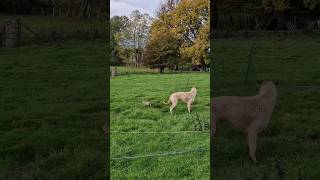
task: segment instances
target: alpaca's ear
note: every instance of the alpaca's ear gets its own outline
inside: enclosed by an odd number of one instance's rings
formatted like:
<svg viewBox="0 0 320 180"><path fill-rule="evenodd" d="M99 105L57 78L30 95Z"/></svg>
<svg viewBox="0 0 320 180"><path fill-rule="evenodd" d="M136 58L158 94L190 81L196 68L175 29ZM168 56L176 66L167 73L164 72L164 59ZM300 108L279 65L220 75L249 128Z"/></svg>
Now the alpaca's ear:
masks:
<svg viewBox="0 0 320 180"><path fill-rule="evenodd" d="M259 84L262 84L263 82L263 80L257 80L258 85Z"/></svg>

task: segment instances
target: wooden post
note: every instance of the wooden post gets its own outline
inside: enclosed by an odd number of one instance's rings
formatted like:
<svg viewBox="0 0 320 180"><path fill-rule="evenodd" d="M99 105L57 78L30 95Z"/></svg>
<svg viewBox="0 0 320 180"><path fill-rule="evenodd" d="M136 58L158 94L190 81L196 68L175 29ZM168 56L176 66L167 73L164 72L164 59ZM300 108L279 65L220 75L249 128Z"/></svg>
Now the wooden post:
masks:
<svg viewBox="0 0 320 180"><path fill-rule="evenodd" d="M4 27L3 32L4 40L3 42L5 47L12 48L12 47L16 47L20 45L21 29L21 22L19 18L14 21L10 21L5 24Z"/></svg>
<svg viewBox="0 0 320 180"><path fill-rule="evenodd" d="M3 45L3 37L2 33L4 32L0 31L0 49Z"/></svg>
<svg viewBox="0 0 320 180"><path fill-rule="evenodd" d="M16 19L17 33L17 43L16 41L18 47L19 45L20 47L21 37L21 22L20 18L18 18Z"/></svg>
<svg viewBox="0 0 320 180"><path fill-rule="evenodd" d="M244 83L246 84L248 80L248 77L250 68L252 61L252 48L251 46L250 52L248 58L248 63L247 67L246 72Z"/></svg>
<svg viewBox="0 0 320 180"><path fill-rule="evenodd" d="M115 67L114 66L111 70L111 77L113 77L117 76L117 68Z"/></svg>

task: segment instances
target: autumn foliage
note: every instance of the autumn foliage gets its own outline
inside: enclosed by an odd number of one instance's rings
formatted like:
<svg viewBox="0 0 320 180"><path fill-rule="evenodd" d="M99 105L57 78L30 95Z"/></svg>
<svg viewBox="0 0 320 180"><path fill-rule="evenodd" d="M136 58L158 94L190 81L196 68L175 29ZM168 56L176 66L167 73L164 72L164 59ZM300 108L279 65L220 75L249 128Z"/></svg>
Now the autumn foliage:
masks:
<svg viewBox="0 0 320 180"><path fill-rule="evenodd" d="M197 66L204 68L208 66L209 61L210 39L209 35L210 29L209 0L181 0L179 1L167 0L168 8L164 8L166 4L162 4L160 11L159 10L157 19L152 23L150 31L149 38L144 54L144 64L152 68L158 68L162 69L165 67L174 68L178 65L189 66Z"/></svg>

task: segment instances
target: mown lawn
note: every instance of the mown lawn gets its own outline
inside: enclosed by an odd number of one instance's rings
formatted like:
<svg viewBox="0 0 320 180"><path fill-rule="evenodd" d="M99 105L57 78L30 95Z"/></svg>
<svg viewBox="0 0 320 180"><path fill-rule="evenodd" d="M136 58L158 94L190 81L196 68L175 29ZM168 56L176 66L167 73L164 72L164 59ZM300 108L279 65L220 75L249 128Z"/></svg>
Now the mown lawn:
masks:
<svg viewBox="0 0 320 180"><path fill-rule="evenodd" d="M210 77L208 73L193 73L185 74L131 74L119 76L111 79L111 102L110 106L111 120L111 160L110 164L111 172L111 179L209 179L209 135L208 130L210 114L209 111L209 98L210 92L209 79ZM169 106L162 103L163 101L167 101L170 94L177 91L190 91L192 86L197 87L198 91L195 104L193 106L191 114L188 114L186 105L181 103L176 108L173 115L170 115ZM112 159L127 156L135 157L138 156L194 150L202 147L202 151L195 151L171 156L149 157L143 157L135 159ZM117 132L164 132L193 131L195 130L199 133L179 133L175 134L165 133L153 133L149 134L137 133L121 133ZM144 107L142 103L145 100L152 102L151 107Z"/></svg>
<svg viewBox="0 0 320 180"><path fill-rule="evenodd" d="M254 164L250 159L244 133L231 127L232 126L225 122L218 123L216 136L214 139L214 179L256 179L287 179L291 180L298 179L316 179L320 177L320 125L319 121L320 113L320 106L319 102L320 96L320 39L316 36L281 36L277 37L244 39L218 39L214 40L214 52L215 60L220 60L217 64L217 70L211 82L212 92L212 96L229 95L238 95L243 96L256 94L258 90L258 86L255 82L259 79L271 79L279 82L278 91L279 95L277 104L271 121L267 129L260 134L258 141L256 154L258 163ZM249 75L249 84L243 84L250 50L251 46L255 47L254 51L252 68ZM257 58L258 55L263 57Z"/></svg>
<svg viewBox="0 0 320 180"><path fill-rule="evenodd" d="M107 114L106 109L106 93L107 89L106 82L106 57L105 50L106 46L104 41L97 41L89 43L85 41L69 41L62 45L53 44L49 45L45 44L41 46L34 45L11 49L0 49L0 117L0 179L6 179L12 177L19 179L60 179L64 178L89 179L101 179L106 176L106 168L107 155L106 138L102 129L105 123Z"/></svg>

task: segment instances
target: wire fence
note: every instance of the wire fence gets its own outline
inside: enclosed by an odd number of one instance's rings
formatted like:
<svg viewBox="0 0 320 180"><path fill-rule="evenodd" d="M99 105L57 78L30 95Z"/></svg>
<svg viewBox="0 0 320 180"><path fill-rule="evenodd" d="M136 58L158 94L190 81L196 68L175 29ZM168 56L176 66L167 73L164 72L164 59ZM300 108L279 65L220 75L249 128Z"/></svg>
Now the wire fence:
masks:
<svg viewBox="0 0 320 180"><path fill-rule="evenodd" d="M163 131L140 131L142 132L134 131L129 132L121 131L111 131L110 133L128 134L174 134L189 133L208 133L211 131L173 131L169 132Z"/></svg>
<svg viewBox="0 0 320 180"><path fill-rule="evenodd" d="M184 154L189 153L193 153L197 152L200 153L210 150L207 148L196 148L192 149L178 151L164 152L159 153L149 154L133 156L127 156L119 157L109 158L112 160L124 160L137 159L141 158L156 157L161 157L172 156Z"/></svg>
<svg viewBox="0 0 320 180"><path fill-rule="evenodd" d="M173 156L190 153L201 153L209 150L208 148L200 147L191 149L176 151L171 151L158 153L154 153L139 155L131 156L115 157L109 159L113 160L127 160L143 158L154 157L164 157ZM198 133L205 134L209 134L210 131L131 131L127 132L123 131L110 131L110 134L115 134L113 133L120 134L187 134L200 134Z"/></svg>
<svg viewBox="0 0 320 180"><path fill-rule="evenodd" d="M319 89L320 91L320 84L318 85L298 85L284 84L280 84L279 83L278 88L289 88L297 90L317 90ZM231 87L233 88L222 88L214 90L215 91L220 92L218 93L226 92L230 92L235 91L235 87ZM236 87L237 90L244 89L249 89L252 87L245 86L243 87Z"/></svg>
<svg viewBox="0 0 320 180"><path fill-rule="evenodd" d="M54 73L66 72L81 72L85 71L100 72L96 70L101 70L105 71L106 74L108 69L109 68L103 67L97 67L93 68L88 68L70 69L53 69L55 68L48 69L36 70L28 69L12 70L3 70L5 69L0 70L0 73L10 73L15 74L32 73L49 73L56 72ZM107 65L102 65L105 66Z"/></svg>

